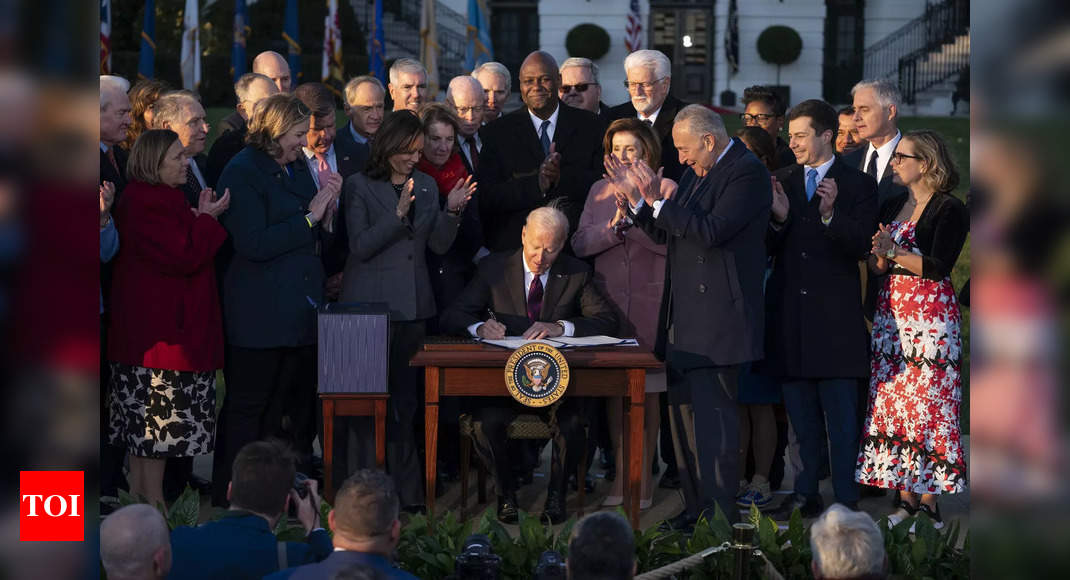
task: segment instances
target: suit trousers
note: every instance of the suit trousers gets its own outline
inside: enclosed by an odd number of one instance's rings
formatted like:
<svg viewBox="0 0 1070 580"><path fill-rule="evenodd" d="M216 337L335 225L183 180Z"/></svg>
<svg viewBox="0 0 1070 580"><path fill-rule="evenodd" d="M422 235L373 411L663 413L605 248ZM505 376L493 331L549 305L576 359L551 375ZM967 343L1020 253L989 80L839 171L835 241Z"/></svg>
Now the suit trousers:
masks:
<svg viewBox="0 0 1070 580"><path fill-rule="evenodd" d="M394 479L402 506L424 505L423 473L416 445L417 437L415 420L417 413L422 407L424 392L424 379L422 369L410 366L409 361L420 348L426 333L426 321L390 321L390 333L388 383L389 397L386 424L386 446L388 471Z"/></svg>
<svg viewBox="0 0 1070 580"><path fill-rule="evenodd" d="M848 505L853 505L859 498L858 487L854 480L860 437L857 420L858 392L858 379L788 379L783 384L784 401L799 444L803 468L796 476L794 486L795 492L811 498L819 497L818 483L827 424L828 458L836 501Z"/></svg>
<svg viewBox="0 0 1070 580"><path fill-rule="evenodd" d="M668 372L669 413L678 470L685 501L685 510L690 517L697 517L704 510L711 510L716 503L731 523L739 520L739 509L734 505L740 477L739 454L739 421L737 403L739 366L709 367L683 369L675 368L669 363ZM712 511L706 516L712 517Z"/></svg>
<svg viewBox="0 0 1070 580"><path fill-rule="evenodd" d="M507 438L507 426L520 414L540 415L550 423L553 443L549 489L558 491L562 498L566 497L566 488L569 475L575 473L587 445L588 409L592 403L588 397L564 397L555 410L530 408L513 401L504 401L500 398L488 399L473 412L473 418L481 424L481 432L476 433L476 450L486 465L493 466L497 492L501 496L516 492L513 466L517 458L509 453L511 447Z"/></svg>
<svg viewBox="0 0 1070 580"><path fill-rule="evenodd" d="M213 492L212 501L214 505L227 505L226 492L230 480L233 460L244 445L270 437L279 437L288 440L299 454L310 448L315 435L314 418L316 398L317 362L315 344L306 346L257 349L230 346L228 356L224 403L218 420L213 468ZM289 415L294 428L290 434L282 432L282 418L284 413ZM307 401L307 406L286 408L287 404L296 400ZM299 461L305 463L311 458L299 456Z"/></svg>

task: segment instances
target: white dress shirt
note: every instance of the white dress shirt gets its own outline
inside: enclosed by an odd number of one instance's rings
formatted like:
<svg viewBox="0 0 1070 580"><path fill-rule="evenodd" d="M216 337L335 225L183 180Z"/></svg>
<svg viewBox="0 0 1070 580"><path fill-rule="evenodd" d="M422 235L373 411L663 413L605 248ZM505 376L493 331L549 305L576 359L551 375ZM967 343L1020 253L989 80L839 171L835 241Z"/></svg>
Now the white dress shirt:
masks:
<svg viewBox="0 0 1070 580"><path fill-rule="evenodd" d="M637 118L641 121L649 121L653 125L656 121L662 107L660 105L652 114L647 117L645 117L640 113L637 112Z"/></svg>
<svg viewBox="0 0 1070 580"><path fill-rule="evenodd" d="M889 141L879 148L875 148L872 144L868 145L867 152L861 170L865 172L869 165L870 159L873 154L877 154L877 174L876 179L878 183L882 180L892 156L901 137L901 133L897 130L896 135Z"/></svg>
<svg viewBox="0 0 1070 580"><path fill-rule="evenodd" d="M528 266L525 259L522 255L522 262L524 266L524 283L523 294L525 297L525 303L533 280L535 275ZM569 337L574 336L574 324L568 321L558 321L564 326L563 335ZM545 297L549 275L549 268L547 271L539 275ZM485 322L477 322L468 327L469 333L474 337L478 337L478 328Z"/></svg>
<svg viewBox="0 0 1070 580"><path fill-rule="evenodd" d="M547 133L550 141L553 142L560 109L560 105L555 109L551 116L547 119L550 123L547 129ZM532 121L537 137L541 138L542 125L544 120L538 117L528 109L529 115Z"/></svg>
<svg viewBox="0 0 1070 580"><path fill-rule="evenodd" d="M315 156L315 152L306 147L302 147L309 168L317 188L321 187L319 181L318 160ZM333 143L332 144L325 156L328 164L332 172L338 172L337 160Z"/></svg>

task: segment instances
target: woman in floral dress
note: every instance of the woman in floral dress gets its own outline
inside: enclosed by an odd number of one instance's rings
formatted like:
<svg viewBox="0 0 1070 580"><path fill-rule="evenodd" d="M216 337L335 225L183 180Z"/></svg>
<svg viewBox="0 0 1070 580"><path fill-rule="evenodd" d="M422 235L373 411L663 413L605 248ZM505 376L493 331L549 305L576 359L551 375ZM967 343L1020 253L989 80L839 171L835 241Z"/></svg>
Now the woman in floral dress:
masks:
<svg viewBox="0 0 1070 580"><path fill-rule="evenodd" d="M969 215L963 203L950 194L960 179L943 138L930 131L916 131L903 135L890 162L895 181L907 187L909 192L887 200L881 207L879 231L874 235L869 270L881 276L872 332L872 364L869 404L855 478L863 484L899 490L899 509L888 518L895 523L920 512L930 517L937 528L943 526L936 500L938 494L962 492L966 486L966 469L959 428L962 349L960 332L961 316L950 275L969 230Z"/></svg>

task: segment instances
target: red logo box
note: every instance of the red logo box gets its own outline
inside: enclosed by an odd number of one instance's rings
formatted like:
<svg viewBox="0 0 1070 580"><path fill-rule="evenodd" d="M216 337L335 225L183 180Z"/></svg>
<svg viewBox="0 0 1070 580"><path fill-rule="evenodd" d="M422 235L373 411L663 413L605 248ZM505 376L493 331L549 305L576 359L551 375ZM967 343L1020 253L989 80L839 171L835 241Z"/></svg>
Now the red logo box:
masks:
<svg viewBox="0 0 1070 580"><path fill-rule="evenodd" d="M20 520L19 537L20 541L84 541L85 498L84 493L84 471L20 471Z"/></svg>

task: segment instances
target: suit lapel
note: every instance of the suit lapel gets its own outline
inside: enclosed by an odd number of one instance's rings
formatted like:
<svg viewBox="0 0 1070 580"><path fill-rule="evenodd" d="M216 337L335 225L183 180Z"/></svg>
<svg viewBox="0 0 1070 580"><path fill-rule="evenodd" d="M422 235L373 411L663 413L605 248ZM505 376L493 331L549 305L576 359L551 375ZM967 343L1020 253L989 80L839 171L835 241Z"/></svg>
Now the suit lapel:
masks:
<svg viewBox="0 0 1070 580"><path fill-rule="evenodd" d="M505 274L506 286L511 297L514 312L521 316L527 316L527 311L526 290L524 282L523 251L519 249L507 262L505 269Z"/></svg>
<svg viewBox="0 0 1070 580"><path fill-rule="evenodd" d="M556 264L551 269L548 276L540 313L540 318L544 321L551 321L548 319L553 318L554 308L559 302L563 294L568 282L568 276L564 273L560 272Z"/></svg>
<svg viewBox="0 0 1070 580"><path fill-rule="evenodd" d="M667 139L671 132L675 116L678 111L678 106L674 99L669 95L663 104L662 108L658 115L653 127L661 140Z"/></svg>
<svg viewBox="0 0 1070 580"><path fill-rule="evenodd" d="M514 113L512 133L520 138L523 142L532 158L537 159L539 164L545 158L539 138L538 134L531 121L527 108L522 108ZM561 128L560 115L559 118L558 131Z"/></svg>

